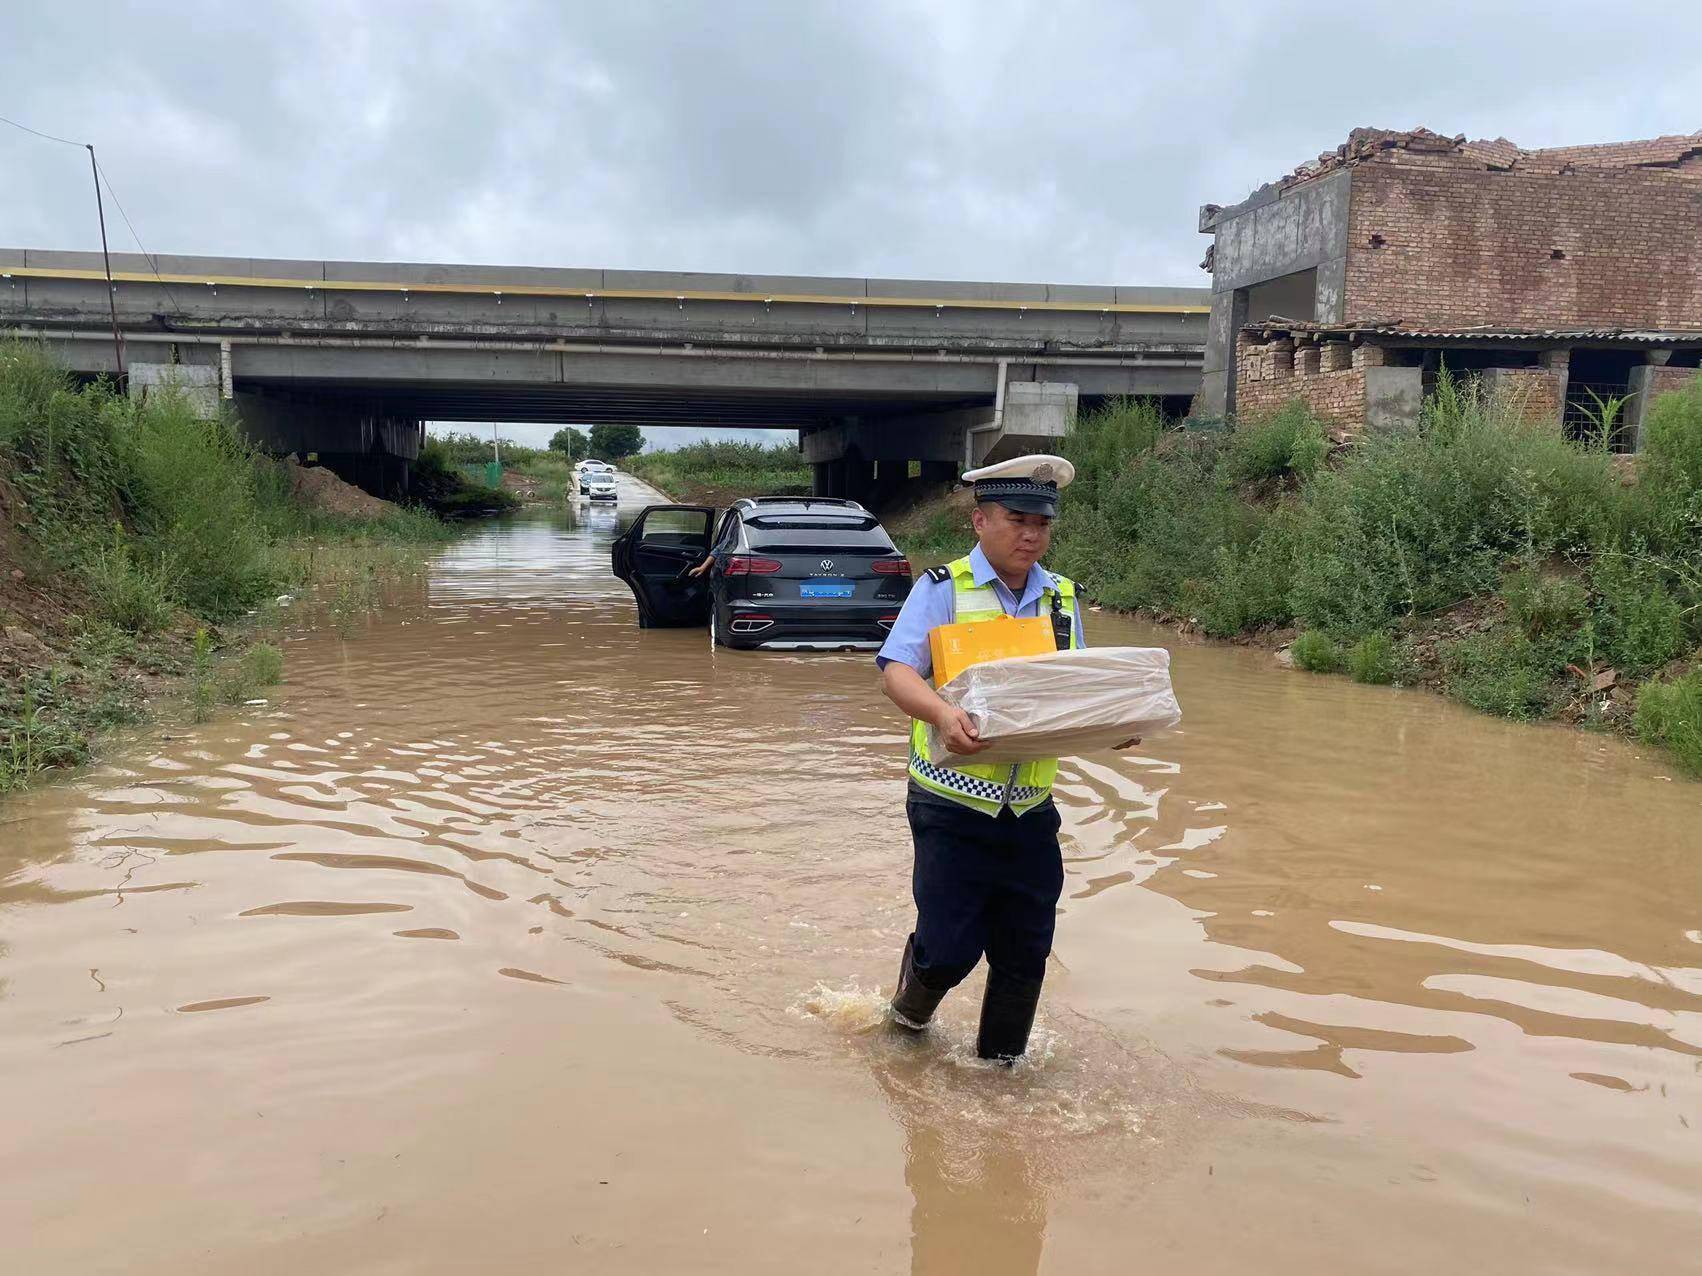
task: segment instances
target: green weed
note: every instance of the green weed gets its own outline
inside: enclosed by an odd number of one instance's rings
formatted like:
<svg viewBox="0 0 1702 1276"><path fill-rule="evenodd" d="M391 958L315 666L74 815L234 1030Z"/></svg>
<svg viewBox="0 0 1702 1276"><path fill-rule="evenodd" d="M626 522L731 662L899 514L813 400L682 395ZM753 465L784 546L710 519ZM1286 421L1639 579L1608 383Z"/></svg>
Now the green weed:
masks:
<svg viewBox="0 0 1702 1276"><path fill-rule="evenodd" d="M1442 656L1451 694L1480 711L1514 719L1528 720L1548 715L1562 699L1556 685L1566 663L1543 645L1535 643L1519 629L1505 628L1457 639L1443 648Z"/></svg>
<svg viewBox="0 0 1702 1276"><path fill-rule="evenodd" d="M1626 396L1609 395L1604 397L1593 388L1585 387L1592 403L1582 409L1585 419L1582 431L1582 442L1591 450L1607 453L1613 451L1622 430L1621 415L1628 400Z"/></svg>
<svg viewBox="0 0 1702 1276"><path fill-rule="evenodd" d="M1395 642L1388 633L1379 632L1363 636L1348 649L1345 659L1346 669L1355 681L1366 684L1385 685L1396 681L1397 665Z"/></svg>
<svg viewBox="0 0 1702 1276"><path fill-rule="evenodd" d="M1232 434L1228 462L1230 474L1235 480L1253 482L1290 477L1306 479L1320 468L1328 452L1329 445L1323 426L1300 401L1296 400L1269 416L1244 423Z"/></svg>
<svg viewBox="0 0 1702 1276"><path fill-rule="evenodd" d="M196 723L208 722L220 697L214 677L212 659L212 640L208 630L202 627L195 632L191 650L189 701L192 719Z"/></svg>
<svg viewBox="0 0 1702 1276"><path fill-rule="evenodd" d="M245 685L256 688L274 686L282 681L284 660L281 650L272 643L260 642L248 647L242 658L242 675Z"/></svg>
<svg viewBox="0 0 1702 1276"><path fill-rule="evenodd" d="M115 525L110 541L89 547L83 554L80 565L83 582L103 618L119 628L147 635L166 628L173 620L177 590L163 556L151 562L140 556L121 526Z"/></svg>
<svg viewBox="0 0 1702 1276"><path fill-rule="evenodd" d="M1654 681L1644 684L1640 691L1635 718L1636 729L1643 740L1670 750L1689 771L1702 777L1702 670L1697 670L1671 682Z"/></svg>
<svg viewBox="0 0 1702 1276"><path fill-rule="evenodd" d="M1597 557L1590 574L1591 583L1598 596L1597 616L1608 658L1619 668L1630 671L1657 668L1688 650L1696 639L1696 594L1676 562L1611 553Z"/></svg>
<svg viewBox="0 0 1702 1276"><path fill-rule="evenodd" d="M1310 672L1321 673L1337 672L1342 666L1343 658L1340 648L1327 634L1317 631L1307 631L1299 636L1290 646L1290 654L1296 667Z"/></svg>
<svg viewBox="0 0 1702 1276"><path fill-rule="evenodd" d="M946 561L963 553L973 542L974 536L966 509L943 504L929 510L921 521L891 528L896 543L919 570L924 566Z"/></svg>
<svg viewBox="0 0 1702 1276"><path fill-rule="evenodd" d="M1522 568L1508 575L1502 583L1500 593L1507 606L1509 615L1528 638L1535 639L1575 629L1587 613L1589 599L1586 589L1577 580L1545 574L1532 568Z"/></svg>

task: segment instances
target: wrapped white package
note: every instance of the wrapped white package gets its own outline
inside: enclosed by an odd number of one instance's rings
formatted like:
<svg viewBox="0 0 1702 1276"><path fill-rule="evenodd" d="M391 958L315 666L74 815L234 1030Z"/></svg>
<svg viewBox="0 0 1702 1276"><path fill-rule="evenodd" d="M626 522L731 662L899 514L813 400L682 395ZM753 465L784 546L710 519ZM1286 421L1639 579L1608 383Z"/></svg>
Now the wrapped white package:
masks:
<svg viewBox="0 0 1702 1276"><path fill-rule="evenodd" d="M933 726L927 730L928 761L938 766L957 762L1002 763L1076 755L1109 749L1132 738L1176 726L1182 719L1169 674L1169 653L1162 648L1098 647L998 660L970 666L938 691L944 701L967 712L991 747L966 759L947 751Z"/></svg>

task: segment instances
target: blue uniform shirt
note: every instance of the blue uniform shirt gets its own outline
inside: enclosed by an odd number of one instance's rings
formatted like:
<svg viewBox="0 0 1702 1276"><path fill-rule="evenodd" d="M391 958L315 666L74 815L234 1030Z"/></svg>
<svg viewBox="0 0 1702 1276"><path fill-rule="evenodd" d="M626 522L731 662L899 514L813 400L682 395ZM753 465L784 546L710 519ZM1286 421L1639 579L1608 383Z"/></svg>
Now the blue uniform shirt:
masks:
<svg viewBox="0 0 1702 1276"><path fill-rule="evenodd" d="M916 581L875 661L881 669L893 660L909 665L925 678L932 674L929 636L931 629L954 621L954 585L950 579L940 583L925 574ZM968 556L977 586L991 584L1003 610L1016 619L1041 615L1041 601L1046 588L1056 588L1056 577L1038 564L1032 565L1020 599L997 575L978 543ZM1074 602L1074 623L1077 644L1085 646L1079 594Z"/></svg>

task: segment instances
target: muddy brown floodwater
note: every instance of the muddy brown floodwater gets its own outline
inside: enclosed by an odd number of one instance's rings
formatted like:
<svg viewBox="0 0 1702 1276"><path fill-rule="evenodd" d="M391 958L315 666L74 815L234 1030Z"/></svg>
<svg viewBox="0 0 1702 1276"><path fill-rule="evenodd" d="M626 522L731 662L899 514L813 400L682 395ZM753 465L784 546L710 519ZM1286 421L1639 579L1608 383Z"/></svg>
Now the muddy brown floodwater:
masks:
<svg viewBox="0 0 1702 1276"><path fill-rule="evenodd" d="M539 515L471 533L358 635L302 634L288 643L289 681L267 705L133 749L114 764L0 807L0 1227L6 1270L20 1273L855 1272L978 1273L1669 1272L1698 1270L1702 1257L1702 788L1615 740L1496 722L1430 697L1275 671L1267 654L1191 644L1104 614L1089 617L1091 641L1170 644L1187 728L1120 760L1066 763L1060 784L1068 878L1033 1060L1010 1072L971 1060L978 980L948 999L936 1030L919 1044L884 1031L881 1006L910 920L901 723L879 695L869 658L712 652L702 632L637 631L630 596L607 572L614 510L575 528Z"/></svg>

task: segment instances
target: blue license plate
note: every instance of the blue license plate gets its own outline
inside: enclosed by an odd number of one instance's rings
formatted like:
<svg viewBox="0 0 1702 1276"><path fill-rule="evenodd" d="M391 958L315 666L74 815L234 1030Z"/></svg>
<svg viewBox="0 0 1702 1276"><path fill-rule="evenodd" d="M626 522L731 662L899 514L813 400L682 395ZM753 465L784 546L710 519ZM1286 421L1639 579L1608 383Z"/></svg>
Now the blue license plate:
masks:
<svg viewBox="0 0 1702 1276"><path fill-rule="evenodd" d="M855 586L853 582L841 580L814 580L800 583L800 597L808 599L815 598L850 598L854 596Z"/></svg>

